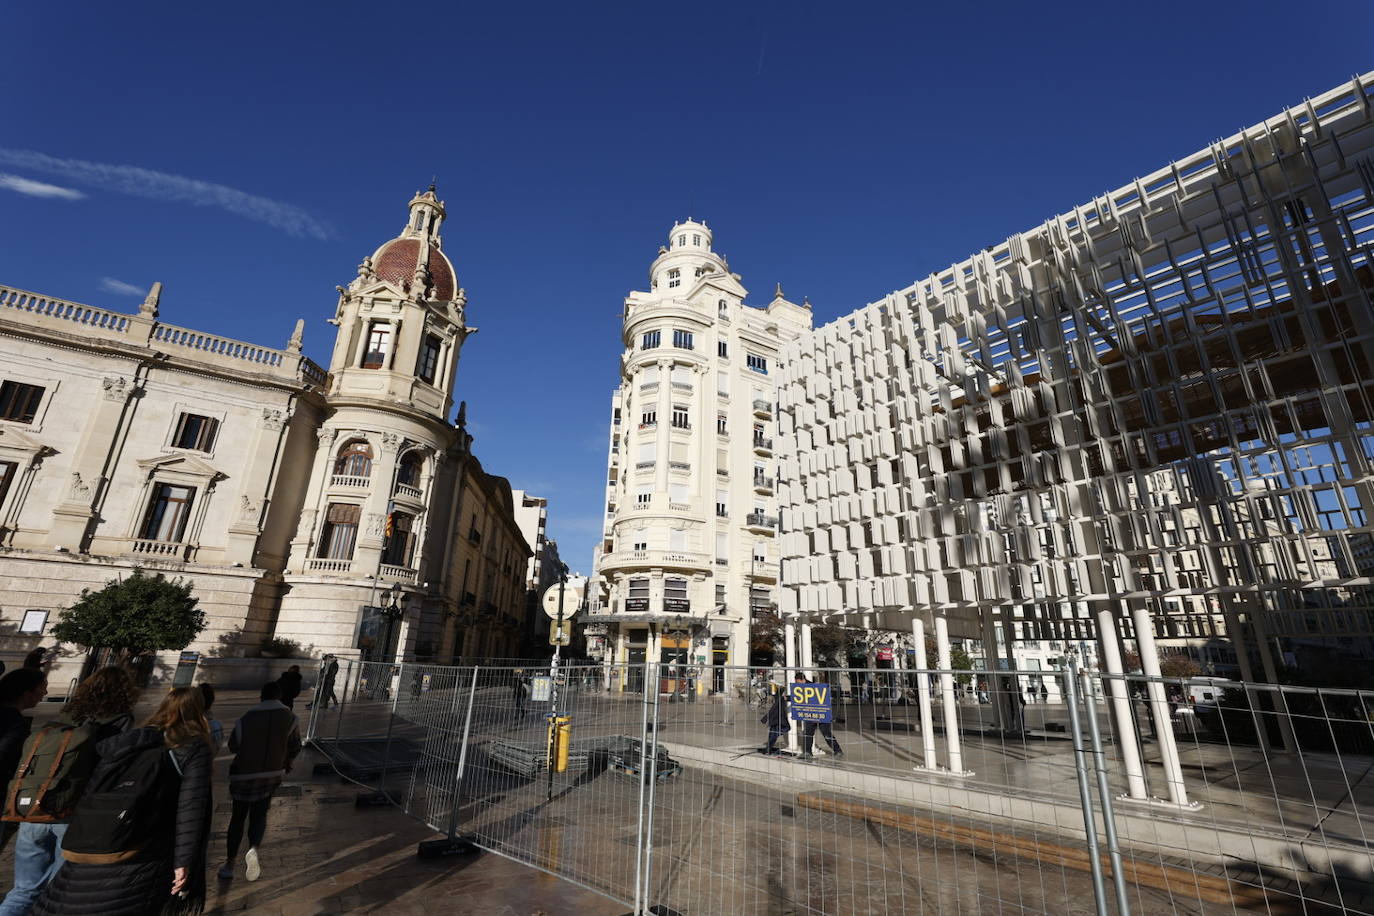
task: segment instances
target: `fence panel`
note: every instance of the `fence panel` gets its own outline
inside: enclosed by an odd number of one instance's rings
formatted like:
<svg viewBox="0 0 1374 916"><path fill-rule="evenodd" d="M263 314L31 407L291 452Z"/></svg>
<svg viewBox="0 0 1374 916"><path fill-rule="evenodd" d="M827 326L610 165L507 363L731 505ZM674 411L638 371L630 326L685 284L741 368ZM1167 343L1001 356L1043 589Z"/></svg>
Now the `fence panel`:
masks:
<svg viewBox="0 0 1374 916"><path fill-rule="evenodd" d="M1353 690L1317 689L1199 679L1186 679L1093 675L1102 707L1109 781L1117 792L1116 823L1122 839L1125 870L1151 879L1181 905L1276 913L1374 913L1374 864L1368 841L1374 837L1374 786L1365 781L1374 768L1374 694ZM1110 701L1118 683L1126 700L1115 712ZM1141 780L1133 780L1129 761L1138 756Z"/></svg>
<svg viewBox="0 0 1374 916"><path fill-rule="evenodd" d="M794 710L777 697L790 682L786 670L670 665L470 667L344 662L335 681L339 705L311 709L311 739L341 772L435 829L588 887L643 913L654 906L685 914L941 912L958 913L1111 913L1201 913L1370 913L1374 892L1368 817L1374 772L1374 696L1361 692L1083 674L1069 691L1068 674L842 668L804 672L811 691ZM549 749L551 711L571 730L564 766Z"/></svg>

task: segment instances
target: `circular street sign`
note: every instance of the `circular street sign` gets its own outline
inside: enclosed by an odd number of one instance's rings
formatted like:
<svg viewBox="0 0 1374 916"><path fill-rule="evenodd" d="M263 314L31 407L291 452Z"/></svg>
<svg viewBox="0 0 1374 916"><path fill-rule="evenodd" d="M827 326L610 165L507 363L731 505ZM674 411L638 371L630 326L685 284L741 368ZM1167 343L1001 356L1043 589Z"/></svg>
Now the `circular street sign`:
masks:
<svg viewBox="0 0 1374 916"><path fill-rule="evenodd" d="M543 609L547 616L556 620L559 615L559 592L561 587L563 591L563 617L568 618L572 617L580 605L586 582L585 577L577 576L570 576L565 584L555 583L544 592L541 603Z"/></svg>

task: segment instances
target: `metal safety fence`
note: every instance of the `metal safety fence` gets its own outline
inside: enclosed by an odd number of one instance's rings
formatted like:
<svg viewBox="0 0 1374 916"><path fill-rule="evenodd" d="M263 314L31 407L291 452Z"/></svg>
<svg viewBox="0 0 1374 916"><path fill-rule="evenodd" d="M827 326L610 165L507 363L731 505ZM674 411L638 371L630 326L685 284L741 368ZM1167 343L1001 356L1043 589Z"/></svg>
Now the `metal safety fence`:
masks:
<svg viewBox="0 0 1374 916"><path fill-rule="evenodd" d="M422 850L438 854L480 846L621 901L633 914L848 913L1374 913L1374 823L1374 692L1082 673L750 668L658 664L489 667L352 662L337 671L334 704L313 704L309 740L340 774L370 789L360 802L395 805L444 836Z"/></svg>

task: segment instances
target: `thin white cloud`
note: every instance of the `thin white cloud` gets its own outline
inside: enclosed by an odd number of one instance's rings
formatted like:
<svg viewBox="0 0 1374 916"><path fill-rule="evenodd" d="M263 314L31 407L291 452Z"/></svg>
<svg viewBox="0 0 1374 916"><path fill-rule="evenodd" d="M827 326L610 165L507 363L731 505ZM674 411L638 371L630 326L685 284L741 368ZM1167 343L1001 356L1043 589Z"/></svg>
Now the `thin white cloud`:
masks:
<svg viewBox="0 0 1374 916"><path fill-rule="evenodd" d="M264 223L296 237L310 237L325 240L335 237L332 228L299 207L210 182L133 166L99 163L73 159L60 159L34 151L0 148L0 164L61 177L74 183L145 198L219 208L251 220Z"/></svg>
<svg viewBox="0 0 1374 916"><path fill-rule="evenodd" d="M43 198L53 198L67 200L82 200L86 195L78 190L72 189L24 178L13 174L0 173L0 187L28 196Z"/></svg>
<svg viewBox="0 0 1374 916"><path fill-rule="evenodd" d="M103 291L114 294L143 297L148 292L145 288L110 277L102 277L100 287Z"/></svg>

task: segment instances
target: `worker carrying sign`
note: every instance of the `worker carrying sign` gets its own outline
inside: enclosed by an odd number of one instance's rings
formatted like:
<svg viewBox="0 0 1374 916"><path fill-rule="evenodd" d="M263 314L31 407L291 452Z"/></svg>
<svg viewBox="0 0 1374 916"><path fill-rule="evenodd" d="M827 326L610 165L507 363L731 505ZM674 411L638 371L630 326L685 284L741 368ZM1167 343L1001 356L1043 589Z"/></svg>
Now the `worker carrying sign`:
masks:
<svg viewBox="0 0 1374 916"><path fill-rule="evenodd" d="M789 699L791 718L797 721L830 723L832 719L831 698L832 686L824 683L814 683L798 680L789 685Z"/></svg>
<svg viewBox="0 0 1374 916"><path fill-rule="evenodd" d="M789 685L788 694L792 719L802 722L801 749L801 760L806 761L813 759L813 748L815 732L819 729L837 761L844 753L832 730L832 688L830 684L808 682L802 673L798 672L793 683Z"/></svg>

